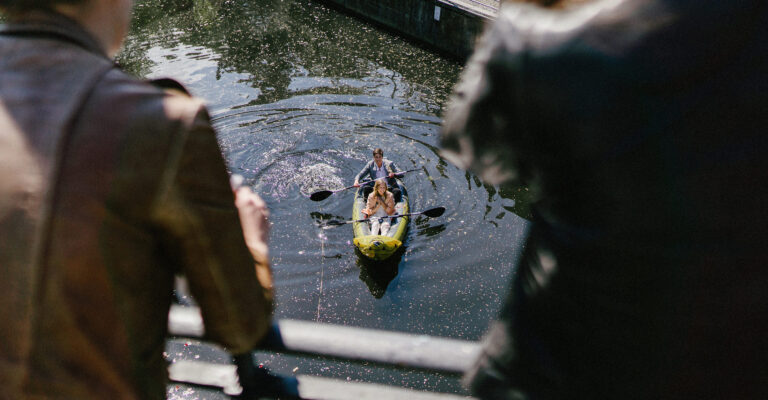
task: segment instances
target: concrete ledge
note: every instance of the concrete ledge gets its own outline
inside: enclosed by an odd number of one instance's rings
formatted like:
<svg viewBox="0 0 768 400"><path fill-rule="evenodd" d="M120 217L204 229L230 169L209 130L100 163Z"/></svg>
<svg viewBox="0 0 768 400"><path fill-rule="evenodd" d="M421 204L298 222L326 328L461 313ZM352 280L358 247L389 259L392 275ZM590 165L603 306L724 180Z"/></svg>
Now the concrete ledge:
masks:
<svg viewBox="0 0 768 400"><path fill-rule="evenodd" d="M473 51L476 40L483 31L486 23L495 18L496 10L492 7L478 1L465 0L316 0L385 28L436 51L450 58L460 61L466 60Z"/></svg>

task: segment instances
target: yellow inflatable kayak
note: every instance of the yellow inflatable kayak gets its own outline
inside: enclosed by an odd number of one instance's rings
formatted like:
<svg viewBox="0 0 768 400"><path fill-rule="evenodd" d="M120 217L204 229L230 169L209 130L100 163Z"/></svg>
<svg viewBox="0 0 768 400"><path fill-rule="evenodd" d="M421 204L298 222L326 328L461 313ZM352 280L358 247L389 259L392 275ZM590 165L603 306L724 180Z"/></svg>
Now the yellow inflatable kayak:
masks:
<svg viewBox="0 0 768 400"><path fill-rule="evenodd" d="M392 218L390 230L386 236L370 234L370 221L358 222L353 222L353 228L354 236L353 243L365 257L377 261L385 260L398 251L401 247L407 231L409 219L411 219L407 216ZM361 212L365 207L366 200L363 195L363 191L364 187L359 187L355 194L352 217L354 220L363 219L364 216ZM395 207L395 214L398 215L409 213L409 206L408 195L405 187L401 180L396 180L402 194L400 201L396 202Z"/></svg>

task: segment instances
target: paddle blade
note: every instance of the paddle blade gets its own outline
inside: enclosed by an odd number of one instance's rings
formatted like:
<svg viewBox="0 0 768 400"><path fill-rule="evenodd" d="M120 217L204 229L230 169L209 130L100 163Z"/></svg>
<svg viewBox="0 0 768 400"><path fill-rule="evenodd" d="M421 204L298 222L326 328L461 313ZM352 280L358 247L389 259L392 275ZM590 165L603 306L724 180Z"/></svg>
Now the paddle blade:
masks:
<svg viewBox="0 0 768 400"><path fill-rule="evenodd" d="M333 192L328 190L322 190L324 191L320 191L310 194L310 199L314 201L320 201L325 199L329 197Z"/></svg>
<svg viewBox="0 0 768 400"><path fill-rule="evenodd" d="M435 207L437 208L430 209L423 212L423 214L427 216L432 218L441 216L445 211L445 207Z"/></svg>
<svg viewBox="0 0 768 400"><path fill-rule="evenodd" d="M346 221L342 221L333 220L329 221L328 221L323 225L328 226L340 226L346 224Z"/></svg>

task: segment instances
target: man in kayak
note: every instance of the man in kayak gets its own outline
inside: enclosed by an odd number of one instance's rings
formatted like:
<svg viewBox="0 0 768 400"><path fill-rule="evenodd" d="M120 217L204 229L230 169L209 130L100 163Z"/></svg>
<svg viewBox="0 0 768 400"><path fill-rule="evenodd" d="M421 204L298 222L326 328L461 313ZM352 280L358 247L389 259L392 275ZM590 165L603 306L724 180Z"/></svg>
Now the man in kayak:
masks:
<svg viewBox="0 0 768 400"><path fill-rule="evenodd" d="M768 156L768 78L768 9L764 1L602 0L559 11L523 4L506 3L469 61L445 115L442 137L443 155L452 162L475 171L486 183L515 182L531 189L533 214L525 247L512 276L511 291L497 321L490 327L482 353L466 377L473 394L483 399L768 399Z"/></svg>
<svg viewBox="0 0 768 400"><path fill-rule="evenodd" d="M395 174L399 171L393 162L384 158L382 148L376 148L373 152L373 160L369 161L355 177L354 186L359 188L361 179L367 177L371 180L386 179L390 190L394 196L396 202L400 201L401 193L394 178ZM364 189L364 196L368 196L373 189L373 183L369 181Z"/></svg>
<svg viewBox="0 0 768 400"><path fill-rule="evenodd" d="M218 342L239 359L250 360L250 351L265 337L272 323L272 285L267 247L268 225L266 204L248 188L233 190L205 107L174 81L142 82L121 71L112 60L122 43L129 26L133 0L0 0L0 10L8 23L0 27L0 399L162 399L166 398L167 362L163 355L175 275L183 273L201 310L207 339Z"/></svg>

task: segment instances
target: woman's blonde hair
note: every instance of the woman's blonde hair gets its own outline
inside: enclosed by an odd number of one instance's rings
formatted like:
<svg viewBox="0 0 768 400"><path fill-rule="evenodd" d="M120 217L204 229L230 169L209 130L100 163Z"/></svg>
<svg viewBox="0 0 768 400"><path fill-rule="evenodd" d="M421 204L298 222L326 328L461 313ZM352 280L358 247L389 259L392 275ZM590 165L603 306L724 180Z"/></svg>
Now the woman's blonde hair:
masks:
<svg viewBox="0 0 768 400"><path fill-rule="evenodd" d="M388 190L386 180L384 179L379 179L375 181L373 192L376 196L380 198L384 201L386 200L386 191ZM383 199L379 193L378 188L382 185L385 189L385 196Z"/></svg>

